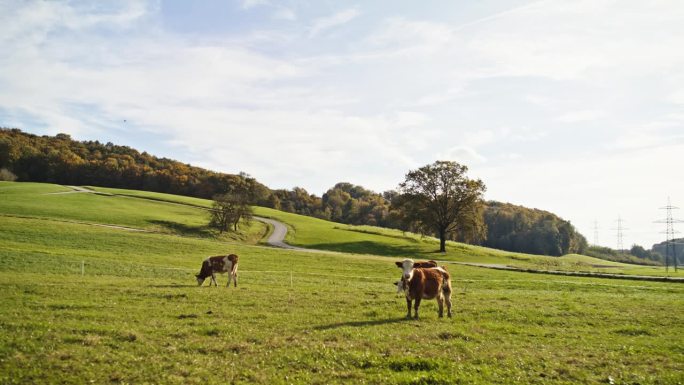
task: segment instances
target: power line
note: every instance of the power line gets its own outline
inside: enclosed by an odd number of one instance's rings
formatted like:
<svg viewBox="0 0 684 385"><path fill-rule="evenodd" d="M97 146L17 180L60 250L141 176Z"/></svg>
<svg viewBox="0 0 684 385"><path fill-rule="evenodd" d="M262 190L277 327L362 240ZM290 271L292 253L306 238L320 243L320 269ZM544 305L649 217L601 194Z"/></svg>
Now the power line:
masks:
<svg viewBox="0 0 684 385"><path fill-rule="evenodd" d="M595 246L598 246L599 242L598 228L598 224L596 220L594 220L594 242L593 242Z"/></svg>
<svg viewBox="0 0 684 385"><path fill-rule="evenodd" d="M666 231L659 232L666 234L665 254L666 270L669 271L670 257L672 257L673 265L675 272L678 270L677 261L675 234L680 232L674 229L674 223L683 223L684 221L672 217L672 210L679 209L671 204L670 197L668 197L668 202L667 206L659 208L660 209L666 210L666 219L656 221L656 223L666 223Z"/></svg>
<svg viewBox="0 0 684 385"><path fill-rule="evenodd" d="M617 221L617 228L610 229L612 230L616 230L618 232L616 233L617 239L617 250L620 251L624 251L623 235L623 231L629 229L622 226L623 222L625 222L619 215Z"/></svg>

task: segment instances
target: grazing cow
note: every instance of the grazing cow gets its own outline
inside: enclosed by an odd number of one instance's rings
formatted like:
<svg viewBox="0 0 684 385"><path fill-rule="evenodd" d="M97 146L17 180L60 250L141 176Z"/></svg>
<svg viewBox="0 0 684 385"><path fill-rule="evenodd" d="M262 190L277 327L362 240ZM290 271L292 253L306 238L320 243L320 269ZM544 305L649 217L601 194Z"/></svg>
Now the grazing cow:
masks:
<svg viewBox="0 0 684 385"><path fill-rule="evenodd" d="M450 276L444 267L416 268L413 260L409 259L404 260L395 264L403 270L401 285L405 293L407 304L407 318L411 318L411 305L414 300L414 317L418 319L418 310L422 299L436 299L439 307L438 313L440 318L443 317L443 312L444 302L446 302L448 318L452 316L451 311L451 294L452 290Z"/></svg>
<svg viewBox="0 0 684 385"><path fill-rule="evenodd" d="M201 268L200 273L196 275L198 286L201 286L207 277L211 277L210 284L213 282L215 286L218 286L215 277L215 273L220 273L222 274L228 272L228 278L227 287L229 287L232 278L234 282L234 286L237 287L237 278L238 256L234 254L229 255L215 256L210 257L203 261Z"/></svg>

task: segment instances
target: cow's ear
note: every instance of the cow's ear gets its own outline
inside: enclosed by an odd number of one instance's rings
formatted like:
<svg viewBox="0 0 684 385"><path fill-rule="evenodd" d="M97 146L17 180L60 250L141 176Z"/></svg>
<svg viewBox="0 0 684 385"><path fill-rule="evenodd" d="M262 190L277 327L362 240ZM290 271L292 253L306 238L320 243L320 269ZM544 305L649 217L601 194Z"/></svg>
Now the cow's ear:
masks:
<svg viewBox="0 0 684 385"><path fill-rule="evenodd" d="M402 268L403 266L402 262L398 261L395 262L395 263L398 267Z"/></svg>

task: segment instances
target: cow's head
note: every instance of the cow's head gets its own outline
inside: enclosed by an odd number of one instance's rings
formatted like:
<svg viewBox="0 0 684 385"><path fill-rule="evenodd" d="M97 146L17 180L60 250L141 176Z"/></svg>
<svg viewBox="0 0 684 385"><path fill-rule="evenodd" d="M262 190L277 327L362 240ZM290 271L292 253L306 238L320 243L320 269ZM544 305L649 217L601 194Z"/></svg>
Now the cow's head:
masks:
<svg viewBox="0 0 684 385"><path fill-rule="evenodd" d="M397 266L402 269L402 279L408 282L411 278L413 273L413 269L414 261L411 259L405 259L401 262L397 261L396 264Z"/></svg>
<svg viewBox="0 0 684 385"><path fill-rule="evenodd" d="M205 277L201 277L200 274L197 274L195 275L197 280L198 286L201 286L205 280L207 278Z"/></svg>

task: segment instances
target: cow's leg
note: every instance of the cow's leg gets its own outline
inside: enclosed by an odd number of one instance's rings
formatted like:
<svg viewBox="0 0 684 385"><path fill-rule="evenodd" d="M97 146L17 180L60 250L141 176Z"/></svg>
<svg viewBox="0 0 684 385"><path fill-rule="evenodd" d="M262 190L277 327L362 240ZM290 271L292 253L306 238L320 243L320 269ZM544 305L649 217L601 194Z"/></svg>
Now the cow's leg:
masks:
<svg viewBox="0 0 684 385"><path fill-rule="evenodd" d="M438 304L438 314L439 318L443 318L443 310L444 300L443 296L439 295L436 299Z"/></svg>
<svg viewBox="0 0 684 385"><path fill-rule="evenodd" d="M237 268L234 273L233 279L234 285L234 287L237 287L237 279L238 275L237 272Z"/></svg>
<svg viewBox="0 0 684 385"><path fill-rule="evenodd" d="M420 297L419 297L415 299L414 310L414 318L417 319L419 318L418 311L420 305L421 299Z"/></svg>
<svg viewBox="0 0 684 385"><path fill-rule="evenodd" d="M412 300L407 297L406 299L407 303L407 314L406 318L411 318L411 310Z"/></svg>
<svg viewBox="0 0 684 385"><path fill-rule="evenodd" d="M216 278L214 273L212 273L211 277L211 281L213 282L215 286L219 286L217 284ZM210 281L210 285L211 287L211 283Z"/></svg>
<svg viewBox="0 0 684 385"><path fill-rule="evenodd" d="M229 271L227 275L228 275L227 283L226 287L229 287L230 285L231 280L232 276L232 273L230 272Z"/></svg>
<svg viewBox="0 0 684 385"><path fill-rule="evenodd" d="M451 296L451 292L447 293L446 293L445 297L445 301L447 306L447 315L450 319L452 317L452 313L451 311L452 305Z"/></svg>

